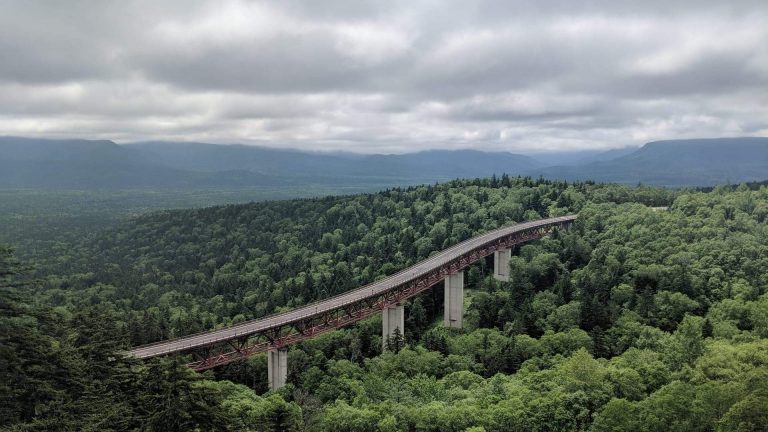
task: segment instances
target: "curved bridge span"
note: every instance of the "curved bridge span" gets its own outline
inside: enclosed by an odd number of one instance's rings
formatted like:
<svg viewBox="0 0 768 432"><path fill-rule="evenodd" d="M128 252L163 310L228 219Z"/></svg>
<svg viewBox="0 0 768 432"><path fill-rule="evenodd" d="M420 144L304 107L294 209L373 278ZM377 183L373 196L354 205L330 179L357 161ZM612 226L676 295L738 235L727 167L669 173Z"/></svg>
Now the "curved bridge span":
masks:
<svg viewBox="0 0 768 432"><path fill-rule="evenodd" d="M463 284L463 269L489 255L495 254L494 276L502 280L508 277L509 247L543 237L558 228L568 229L576 218L575 214L507 226L472 238L457 244L395 274L365 286L286 312L272 315L249 321L230 327L159 342L134 348L126 354L142 359L190 351L199 359L187 365L195 370L205 370L259 353L270 351L269 365L276 370L286 368L287 356L279 354L285 347L350 324L384 310L384 337L396 327L403 331L403 311L401 302L420 293L445 279L446 299L446 326L461 327ZM285 377L276 376L274 381L270 370L270 385L274 388L284 384Z"/></svg>

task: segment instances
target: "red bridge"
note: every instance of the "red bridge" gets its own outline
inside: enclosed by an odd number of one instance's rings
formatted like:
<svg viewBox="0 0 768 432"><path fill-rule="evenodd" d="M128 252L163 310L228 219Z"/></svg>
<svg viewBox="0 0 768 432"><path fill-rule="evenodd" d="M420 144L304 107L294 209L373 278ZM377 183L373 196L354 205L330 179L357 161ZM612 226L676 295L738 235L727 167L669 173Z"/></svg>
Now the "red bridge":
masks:
<svg viewBox="0 0 768 432"><path fill-rule="evenodd" d="M200 359L187 365L193 369L200 371L229 363L255 354L269 351L269 370L270 386L275 389L284 385L287 371L287 346L350 324L383 311L383 335L386 340L397 327L402 334L404 327L404 314L402 302L445 280L445 326L461 328L463 312L463 269L485 257L494 254L494 277L500 280L508 280L510 247L543 237L557 228L568 229L577 216L570 215L507 226L475 237L455 245L391 276L354 290L289 311L245 322L231 327L173 339L137 347L129 351L128 355L141 359L190 351Z"/></svg>

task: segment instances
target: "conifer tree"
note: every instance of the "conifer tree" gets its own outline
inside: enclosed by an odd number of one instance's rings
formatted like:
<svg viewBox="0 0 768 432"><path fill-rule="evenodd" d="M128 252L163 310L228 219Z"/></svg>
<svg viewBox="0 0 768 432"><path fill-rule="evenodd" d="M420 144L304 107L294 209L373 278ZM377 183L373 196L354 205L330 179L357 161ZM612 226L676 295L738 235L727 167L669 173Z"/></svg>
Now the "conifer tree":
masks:
<svg viewBox="0 0 768 432"><path fill-rule="evenodd" d="M386 342L386 350L392 352L397 353L404 348L405 344L404 337L398 326L393 330L392 335L387 337Z"/></svg>

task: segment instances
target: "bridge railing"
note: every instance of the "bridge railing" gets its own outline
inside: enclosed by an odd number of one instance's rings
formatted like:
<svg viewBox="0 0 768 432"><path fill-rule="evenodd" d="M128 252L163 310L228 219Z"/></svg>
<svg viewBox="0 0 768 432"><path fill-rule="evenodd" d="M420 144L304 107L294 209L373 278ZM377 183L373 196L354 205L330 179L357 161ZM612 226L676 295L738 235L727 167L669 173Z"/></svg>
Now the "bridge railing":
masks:
<svg viewBox="0 0 768 432"><path fill-rule="evenodd" d="M154 342L133 348L128 354L143 358L152 357L209 346L222 342L250 336L271 328L284 326L293 322L307 320L333 310L358 303L366 299L373 298L383 293L419 278L455 259L462 256L452 257L451 254L484 238L489 239L464 252L466 253L484 247L498 240L500 234L506 231L508 235L529 229L561 224L575 220L575 216L560 217L527 222L510 226L501 227L460 242L394 274L356 289L318 300L290 311L276 312L228 327L200 332L168 340ZM272 324L263 329L251 329L254 324L283 316L295 315L280 322ZM176 347L154 352L145 356L135 352L175 342ZM414 273L414 268L441 255L445 256L436 264ZM395 284L397 278L407 275L410 271L411 275ZM333 302L346 297L350 298L339 304ZM200 336L210 335L207 339L200 340ZM184 344L182 340L190 340Z"/></svg>

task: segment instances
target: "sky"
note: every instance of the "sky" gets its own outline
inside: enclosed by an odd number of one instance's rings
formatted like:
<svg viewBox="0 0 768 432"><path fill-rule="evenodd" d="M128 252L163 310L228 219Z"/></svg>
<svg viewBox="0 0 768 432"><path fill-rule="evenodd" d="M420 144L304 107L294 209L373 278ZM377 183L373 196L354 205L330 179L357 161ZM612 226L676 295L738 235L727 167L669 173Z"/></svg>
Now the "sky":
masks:
<svg viewBox="0 0 768 432"><path fill-rule="evenodd" d="M253 144L318 151L346 151L366 153L401 153L435 148L530 152L610 149L662 139L734 136L768 136L768 3L764 1L681 0L607 1L420 1L182 1L0 1L0 135L110 139L119 142L166 140Z"/></svg>

